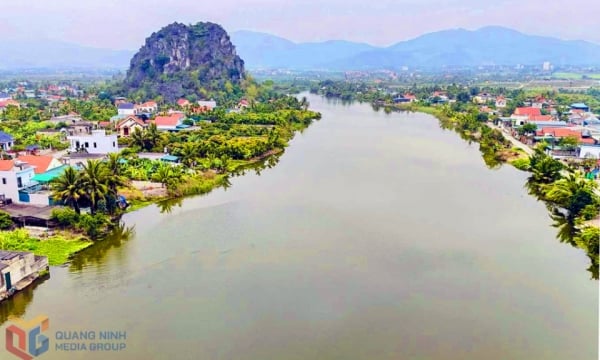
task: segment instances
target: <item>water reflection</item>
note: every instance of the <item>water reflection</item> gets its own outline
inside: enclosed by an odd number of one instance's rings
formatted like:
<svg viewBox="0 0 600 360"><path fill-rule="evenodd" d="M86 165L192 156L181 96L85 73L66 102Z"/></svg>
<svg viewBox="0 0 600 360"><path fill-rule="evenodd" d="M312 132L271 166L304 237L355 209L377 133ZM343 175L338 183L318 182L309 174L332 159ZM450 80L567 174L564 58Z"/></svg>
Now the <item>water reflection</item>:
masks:
<svg viewBox="0 0 600 360"><path fill-rule="evenodd" d="M170 214L172 211L174 207L181 207L183 202L183 198L182 197L178 197L176 198L170 198L158 201L156 204L159 209L161 213Z"/></svg>
<svg viewBox="0 0 600 360"><path fill-rule="evenodd" d="M34 292L36 288L50 278L49 273L37 279L33 284L16 293L9 299L0 303L0 325L4 324L11 317L22 317L25 313L28 306L32 301L34 296Z"/></svg>
<svg viewBox="0 0 600 360"><path fill-rule="evenodd" d="M82 251L75 256L70 263L69 270L73 272L79 271L92 264L100 264L110 249L115 248L119 248L125 242L131 239L135 233L134 227L128 227L121 223L112 229L110 233L106 235L103 239L96 241L94 245Z"/></svg>

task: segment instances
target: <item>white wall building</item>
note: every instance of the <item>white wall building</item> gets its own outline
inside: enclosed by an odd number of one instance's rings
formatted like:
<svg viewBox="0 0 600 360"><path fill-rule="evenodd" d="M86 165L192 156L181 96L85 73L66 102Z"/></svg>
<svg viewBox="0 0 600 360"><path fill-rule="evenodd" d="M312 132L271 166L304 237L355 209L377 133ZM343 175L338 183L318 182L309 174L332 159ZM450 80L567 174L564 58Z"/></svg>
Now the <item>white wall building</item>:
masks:
<svg viewBox="0 0 600 360"><path fill-rule="evenodd" d="M89 133L79 134L67 137L71 145L70 147L70 151L75 152L82 151L91 154L105 154L118 152L117 134L106 134L106 130L93 130Z"/></svg>
<svg viewBox="0 0 600 360"><path fill-rule="evenodd" d="M30 252L0 251L0 300L5 299L13 290L19 290L32 283L32 281L38 277L41 271L48 269L48 259L44 256L37 256Z"/></svg>
<svg viewBox="0 0 600 360"><path fill-rule="evenodd" d="M35 175L34 167L33 167L26 163L16 160L0 160L0 195L4 195L5 199L10 199L14 202L19 202L19 190L29 187L34 184L32 179Z"/></svg>
<svg viewBox="0 0 600 360"><path fill-rule="evenodd" d="M580 150L579 157L582 158L591 158L600 159L600 145L580 145Z"/></svg>
<svg viewBox="0 0 600 360"><path fill-rule="evenodd" d="M129 115L136 115L137 112L134 104L130 103L122 103L118 105L118 115L128 116Z"/></svg>

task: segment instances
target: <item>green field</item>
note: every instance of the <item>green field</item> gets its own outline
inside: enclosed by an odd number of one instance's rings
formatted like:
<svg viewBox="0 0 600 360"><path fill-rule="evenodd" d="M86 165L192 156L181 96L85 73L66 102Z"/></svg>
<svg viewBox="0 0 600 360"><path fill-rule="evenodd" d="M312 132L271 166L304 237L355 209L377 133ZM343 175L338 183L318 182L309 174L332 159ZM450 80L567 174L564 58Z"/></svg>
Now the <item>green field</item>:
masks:
<svg viewBox="0 0 600 360"><path fill-rule="evenodd" d="M555 72L557 73L553 73L553 77L558 79L573 80L582 80L585 74L586 78L593 79L599 79L600 81L600 73L590 73L584 74L568 72Z"/></svg>

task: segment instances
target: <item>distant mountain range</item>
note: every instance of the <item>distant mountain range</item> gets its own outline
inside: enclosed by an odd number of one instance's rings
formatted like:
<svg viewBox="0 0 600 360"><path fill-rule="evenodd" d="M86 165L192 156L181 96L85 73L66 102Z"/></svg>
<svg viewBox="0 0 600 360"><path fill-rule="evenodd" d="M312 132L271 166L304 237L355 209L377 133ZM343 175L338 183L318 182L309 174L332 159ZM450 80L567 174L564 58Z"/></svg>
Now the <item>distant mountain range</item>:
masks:
<svg viewBox="0 0 600 360"><path fill-rule="evenodd" d="M123 50L113 50L88 47L75 44L49 40L35 40L9 41L4 39L0 39L0 70L7 69L41 68L58 69L72 68L93 69L126 69L135 51Z"/></svg>
<svg viewBox="0 0 600 360"><path fill-rule="evenodd" d="M567 41L554 38L528 35L507 28L492 26L473 31L461 29L447 30L426 34L411 40L400 42L388 47L378 47L366 44L346 41L336 41L297 43L269 34L246 31L235 32L230 36L237 52L249 69L270 68L342 70L395 69L403 67L440 68L445 66L516 65L540 65L547 60L555 65L600 65L600 45L582 41ZM102 69L117 68L126 70L135 51L99 49L55 41L9 41L0 39L0 69L31 68L70 68L74 67Z"/></svg>
<svg viewBox="0 0 600 360"><path fill-rule="evenodd" d="M249 69L266 68L317 69L338 70L397 69L403 66L433 68L449 66L512 65L540 65L547 60L555 65L600 65L600 45L582 41L567 41L554 38L528 35L506 28L493 26L471 31L462 29L446 30L423 35L412 40L400 42L388 47L376 47L365 44L342 41L332 41L316 43L294 43L288 40L268 34L245 31L239 31L232 34L232 41Z"/></svg>

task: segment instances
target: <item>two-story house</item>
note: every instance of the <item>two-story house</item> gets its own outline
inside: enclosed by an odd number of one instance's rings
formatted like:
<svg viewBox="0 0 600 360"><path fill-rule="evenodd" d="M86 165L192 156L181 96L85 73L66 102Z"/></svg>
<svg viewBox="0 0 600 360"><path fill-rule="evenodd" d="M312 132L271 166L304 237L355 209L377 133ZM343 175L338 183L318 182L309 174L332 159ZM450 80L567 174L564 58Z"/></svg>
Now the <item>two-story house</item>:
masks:
<svg viewBox="0 0 600 360"><path fill-rule="evenodd" d="M120 103L118 106L118 115L122 115L126 116L131 115L136 115L136 109L134 104L130 103Z"/></svg>
<svg viewBox="0 0 600 360"><path fill-rule="evenodd" d="M19 202L19 191L29 187L34 184L32 179L35 175L35 171L34 167L20 160L0 160L0 198L5 198L2 200L10 199L14 202Z"/></svg>
<svg viewBox="0 0 600 360"><path fill-rule="evenodd" d="M147 124L136 116L129 116L124 119L120 120L115 127L121 137L128 137L137 129L142 130L146 128Z"/></svg>

